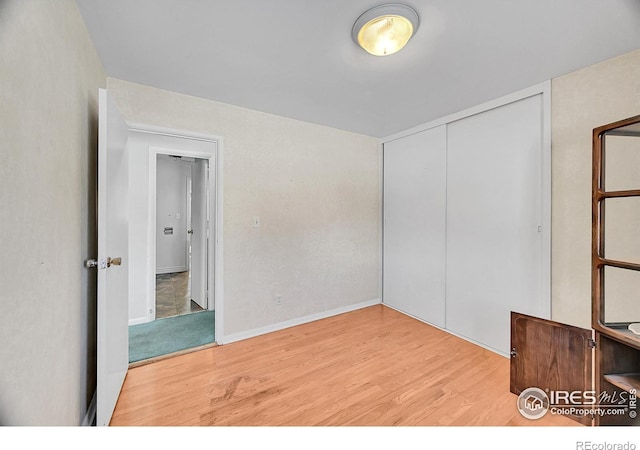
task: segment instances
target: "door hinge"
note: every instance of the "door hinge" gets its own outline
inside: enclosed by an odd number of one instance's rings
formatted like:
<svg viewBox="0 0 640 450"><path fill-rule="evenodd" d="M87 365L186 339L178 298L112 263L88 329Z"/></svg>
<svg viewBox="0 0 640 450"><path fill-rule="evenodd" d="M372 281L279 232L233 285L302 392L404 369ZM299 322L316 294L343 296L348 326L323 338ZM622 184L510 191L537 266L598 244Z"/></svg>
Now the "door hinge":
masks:
<svg viewBox="0 0 640 450"><path fill-rule="evenodd" d="M513 359L514 358L518 356L517 349L516 351L515 347L511 349L510 355Z"/></svg>
<svg viewBox="0 0 640 450"><path fill-rule="evenodd" d="M596 348L597 344L595 340L591 338L588 338L587 342L588 348Z"/></svg>

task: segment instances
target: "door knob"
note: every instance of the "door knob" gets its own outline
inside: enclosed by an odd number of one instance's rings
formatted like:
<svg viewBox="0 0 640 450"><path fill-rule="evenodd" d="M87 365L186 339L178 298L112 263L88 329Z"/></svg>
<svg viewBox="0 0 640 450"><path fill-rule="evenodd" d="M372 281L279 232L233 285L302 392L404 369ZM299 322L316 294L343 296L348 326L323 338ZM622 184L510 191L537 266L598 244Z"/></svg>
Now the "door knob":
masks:
<svg viewBox="0 0 640 450"><path fill-rule="evenodd" d="M90 268L95 268L99 270L106 269L108 266L108 261L103 258L98 258L100 259L90 259L85 262L85 267Z"/></svg>
<svg viewBox="0 0 640 450"><path fill-rule="evenodd" d="M108 257L106 261L102 258L98 260L96 259L90 259L85 262L85 267L90 268L105 269L113 265L121 265L122 261L121 257L112 258Z"/></svg>
<svg viewBox="0 0 640 450"><path fill-rule="evenodd" d="M107 267L109 267L112 265L116 265L120 266L122 262L122 258L120 257L113 258L109 257L107 259Z"/></svg>

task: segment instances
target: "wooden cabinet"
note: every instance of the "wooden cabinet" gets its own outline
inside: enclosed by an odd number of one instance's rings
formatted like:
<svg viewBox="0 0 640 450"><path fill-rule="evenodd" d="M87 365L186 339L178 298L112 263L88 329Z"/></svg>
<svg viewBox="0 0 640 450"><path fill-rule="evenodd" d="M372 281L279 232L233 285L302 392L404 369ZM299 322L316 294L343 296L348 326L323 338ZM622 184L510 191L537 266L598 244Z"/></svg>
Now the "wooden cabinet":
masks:
<svg viewBox="0 0 640 450"><path fill-rule="evenodd" d="M640 115L593 129L592 235L592 330L587 330L518 313L512 311L511 332L511 392L519 394L531 387L536 387L547 393L549 410L575 410L576 414L565 414L586 425L640 425L636 395L640 389L640 336L631 330L634 323L640 323Z"/></svg>
<svg viewBox="0 0 640 450"><path fill-rule="evenodd" d="M635 396L640 389L640 336L631 331L629 326L634 323L640 323L640 115L593 129L592 233L592 326L595 331L597 345L595 363L595 388L597 392L622 392L627 394L627 414L616 416L607 415L595 418L598 425L636 424Z"/></svg>

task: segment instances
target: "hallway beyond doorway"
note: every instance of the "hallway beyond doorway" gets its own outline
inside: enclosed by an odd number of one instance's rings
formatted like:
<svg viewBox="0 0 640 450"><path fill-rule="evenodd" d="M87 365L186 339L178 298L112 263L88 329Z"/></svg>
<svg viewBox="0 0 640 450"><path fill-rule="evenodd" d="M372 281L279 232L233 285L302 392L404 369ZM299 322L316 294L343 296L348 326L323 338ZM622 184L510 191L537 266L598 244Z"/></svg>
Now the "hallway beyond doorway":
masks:
<svg viewBox="0 0 640 450"><path fill-rule="evenodd" d="M189 278L189 272L168 273L156 275L156 317L157 319L186 314L204 310L191 299L190 285Z"/></svg>

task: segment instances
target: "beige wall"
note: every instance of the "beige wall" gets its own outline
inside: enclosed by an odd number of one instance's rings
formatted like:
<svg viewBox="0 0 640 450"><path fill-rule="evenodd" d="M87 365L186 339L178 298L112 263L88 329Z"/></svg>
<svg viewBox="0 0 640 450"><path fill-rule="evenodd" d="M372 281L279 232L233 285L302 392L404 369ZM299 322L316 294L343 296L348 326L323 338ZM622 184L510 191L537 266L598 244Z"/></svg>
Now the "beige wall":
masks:
<svg viewBox="0 0 640 450"><path fill-rule="evenodd" d="M222 137L224 148L224 335L241 334L280 323L364 302L380 299L381 203L380 144L374 138L110 78L107 85L123 115L132 122L210 134ZM253 228L253 216L261 217L261 228ZM281 295L281 304L276 303L277 295ZM144 169L137 176L147 176Z"/></svg>
<svg viewBox="0 0 640 450"><path fill-rule="evenodd" d="M552 80L552 319L587 328L591 327L591 276L590 272L591 244L591 140L593 128L622 119L640 114L640 50L583 69Z"/></svg>
<svg viewBox="0 0 640 450"><path fill-rule="evenodd" d="M78 425L82 422L95 389L95 274L83 268L83 260L95 256L95 191L97 91L106 84L105 74L74 2L65 0L16 1L0 1L0 248L2 252L0 263L0 425Z"/></svg>

